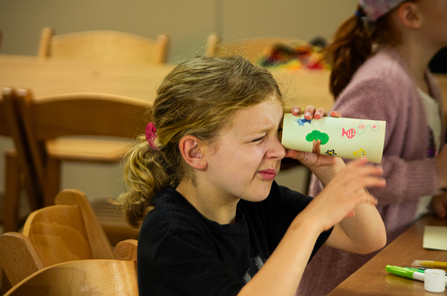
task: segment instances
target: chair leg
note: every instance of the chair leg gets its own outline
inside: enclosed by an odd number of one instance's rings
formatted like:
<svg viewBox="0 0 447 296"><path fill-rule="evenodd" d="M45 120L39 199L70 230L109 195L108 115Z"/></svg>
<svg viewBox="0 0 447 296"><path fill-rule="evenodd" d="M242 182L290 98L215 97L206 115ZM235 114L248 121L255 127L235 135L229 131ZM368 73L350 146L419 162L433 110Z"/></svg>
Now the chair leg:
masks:
<svg viewBox="0 0 447 296"><path fill-rule="evenodd" d="M29 203L30 205L31 211L34 211L39 209L42 208L43 203L42 199L43 200L42 196L37 192L40 192L32 182L32 180L31 180L25 176L23 176L23 180L22 184L24 185L26 194L27 194Z"/></svg>
<svg viewBox="0 0 447 296"><path fill-rule="evenodd" d="M57 159L49 158L46 162L46 184L44 184L45 188L44 193L44 207L54 205L54 200L56 196L60 190L61 168L61 161Z"/></svg>
<svg viewBox="0 0 447 296"><path fill-rule="evenodd" d="M4 207L4 221L3 225L4 229L4 232L17 231L18 227L18 208L19 202L20 184L18 160L15 155L11 155L5 154L6 168L5 184Z"/></svg>
<svg viewBox="0 0 447 296"><path fill-rule="evenodd" d="M12 286L10 282L3 269L1 269L1 284L0 295L4 295L6 292L12 288Z"/></svg>

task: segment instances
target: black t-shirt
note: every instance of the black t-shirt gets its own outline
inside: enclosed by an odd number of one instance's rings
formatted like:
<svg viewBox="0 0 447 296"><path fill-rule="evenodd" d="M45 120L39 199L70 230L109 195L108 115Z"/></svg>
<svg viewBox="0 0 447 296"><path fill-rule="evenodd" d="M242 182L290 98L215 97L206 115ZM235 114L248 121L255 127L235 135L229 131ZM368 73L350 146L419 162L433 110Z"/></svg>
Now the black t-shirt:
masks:
<svg viewBox="0 0 447 296"><path fill-rule="evenodd" d="M141 228L138 241L138 282L140 295L190 295L197 296L206 295L221 296L237 295L244 285L255 275L277 246L293 220L307 205L312 198L273 183L269 196L261 202L250 202L241 200L238 204L235 224L221 225L204 217L179 193L173 188L165 188L153 198L154 209L146 216ZM320 234L312 253L312 257L330 235L332 229Z"/></svg>

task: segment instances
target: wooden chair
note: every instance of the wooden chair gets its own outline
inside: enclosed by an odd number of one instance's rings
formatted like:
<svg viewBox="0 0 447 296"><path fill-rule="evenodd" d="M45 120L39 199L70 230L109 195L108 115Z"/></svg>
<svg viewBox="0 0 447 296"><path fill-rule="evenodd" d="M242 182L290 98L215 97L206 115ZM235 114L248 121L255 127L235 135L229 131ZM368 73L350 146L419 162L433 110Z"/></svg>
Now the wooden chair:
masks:
<svg viewBox="0 0 447 296"><path fill-rule="evenodd" d="M93 210L85 194L80 191L72 189L68 189L60 192L55 199L56 205L43 208L33 212L28 216L22 233L14 232L4 233L0 238L0 263L13 286L32 274L47 267L67 261L91 259L114 259L112 247Z"/></svg>
<svg viewBox="0 0 447 296"><path fill-rule="evenodd" d="M261 56L269 52L266 51L270 50L272 45L282 43L291 44L304 41L297 39L285 37L258 37L236 40L229 42L222 43L219 36L216 34L211 34L207 40L206 56L221 56L240 55L251 61L252 63L256 63Z"/></svg>
<svg viewBox="0 0 447 296"><path fill-rule="evenodd" d="M146 101L125 97L111 95L86 93L80 94L67 94L36 99L30 90L18 89L16 97L24 126L28 142L36 168L37 176L44 189L44 206L53 205L53 199L59 191L61 161L74 161L108 163L115 163L120 161L122 156L129 150L130 146L127 140L132 139L137 135L144 132L146 124L151 120L146 116L151 104ZM81 136L94 136L94 138L78 138ZM69 138L65 136L79 136L75 138ZM104 135L108 138L98 138Z"/></svg>
<svg viewBox="0 0 447 296"><path fill-rule="evenodd" d="M5 102L11 103L16 102L20 113L18 120L23 124L25 130L27 142L35 169L34 176L42 190L43 199L42 206L52 205L54 198L60 190L61 166L61 161L73 161L107 163L117 163L130 147L128 140L136 135L144 132L146 124L151 118L144 118L150 106L150 102L124 97L100 94L71 94L35 99L31 92L25 89L21 89L8 96L4 96ZM95 202L95 208L101 209L103 226L113 244L126 238L134 238L138 237L138 231L126 225L123 218L114 214L111 204L105 200L101 202ZM63 136L93 136L96 138L68 138ZM107 136L107 139L97 138L101 136ZM8 229L9 232L17 229Z"/></svg>
<svg viewBox="0 0 447 296"><path fill-rule="evenodd" d="M38 56L44 58L56 58L75 59L87 61L114 62L148 64L161 64L166 62L169 40L167 36L163 34L158 36L156 41L136 35L117 31L89 31L60 35L54 35L52 29L47 27L42 30Z"/></svg>
<svg viewBox="0 0 447 296"><path fill-rule="evenodd" d="M138 295L137 271L135 262L130 261L112 260L80 260L56 264L38 271L21 281L5 294L7 296L58 296L62 295L67 296L89 295L100 296L119 295L130 296L134 296Z"/></svg>
<svg viewBox="0 0 447 296"><path fill-rule="evenodd" d="M115 247L113 251L113 254L115 258L120 260L137 261L137 249L138 241L135 239L128 239L118 243Z"/></svg>
<svg viewBox="0 0 447 296"><path fill-rule="evenodd" d="M23 185L25 188L30 206L33 211L43 206L43 194L35 176L35 169L31 157L30 151L28 147L23 125L17 117L18 107L15 100L13 99L16 95L15 91L11 88L3 88L0 100L0 136L5 136L13 139L15 148L5 151L5 186L4 195L3 228L4 232L11 231L17 231L20 225L19 212L19 208L20 192Z"/></svg>

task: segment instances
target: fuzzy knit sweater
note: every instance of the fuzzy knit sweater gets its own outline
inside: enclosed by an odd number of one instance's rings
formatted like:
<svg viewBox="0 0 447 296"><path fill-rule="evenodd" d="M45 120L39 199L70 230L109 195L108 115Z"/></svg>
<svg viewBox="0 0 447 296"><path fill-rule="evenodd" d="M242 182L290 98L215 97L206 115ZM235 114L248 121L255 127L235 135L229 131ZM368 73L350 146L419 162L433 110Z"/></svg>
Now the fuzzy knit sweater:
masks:
<svg viewBox="0 0 447 296"><path fill-rule="evenodd" d="M419 95L404 63L395 49L389 48L384 48L364 63L355 74L349 84L340 95L332 109L339 111L343 117L386 121L386 132L382 165L387 184L385 188L368 190L378 199L378 209L385 223L387 234L387 244L392 241L412 224L420 197L438 194L434 159L427 159L427 150L429 146L428 124L422 99ZM312 296L325 295L365 263L378 252L366 255L355 254L323 246L309 264L306 269L297 292L299 296ZM427 72L426 79L431 97L438 101L443 130L441 135L445 135L445 123L442 114L442 100L439 88L431 75ZM322 189L321 184L311 181L310 195L316 196ZM446 138L442 137L441 148Z"/></svg>

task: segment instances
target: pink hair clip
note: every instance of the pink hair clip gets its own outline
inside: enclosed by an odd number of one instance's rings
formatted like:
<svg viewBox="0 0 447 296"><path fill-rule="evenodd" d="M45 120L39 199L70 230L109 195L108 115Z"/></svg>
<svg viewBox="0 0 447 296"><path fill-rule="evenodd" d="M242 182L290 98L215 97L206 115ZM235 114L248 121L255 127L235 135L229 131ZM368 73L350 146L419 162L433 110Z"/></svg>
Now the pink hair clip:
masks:
<svg viewBox="0 0 447 296"><path fill-rule="evenodd" d="M146 127L145 132L146 139L151 148L157 150L159 149L157 145L156 146L155 141L157 137L156 129L155 125L151 122L149 122Z"/></svg>

